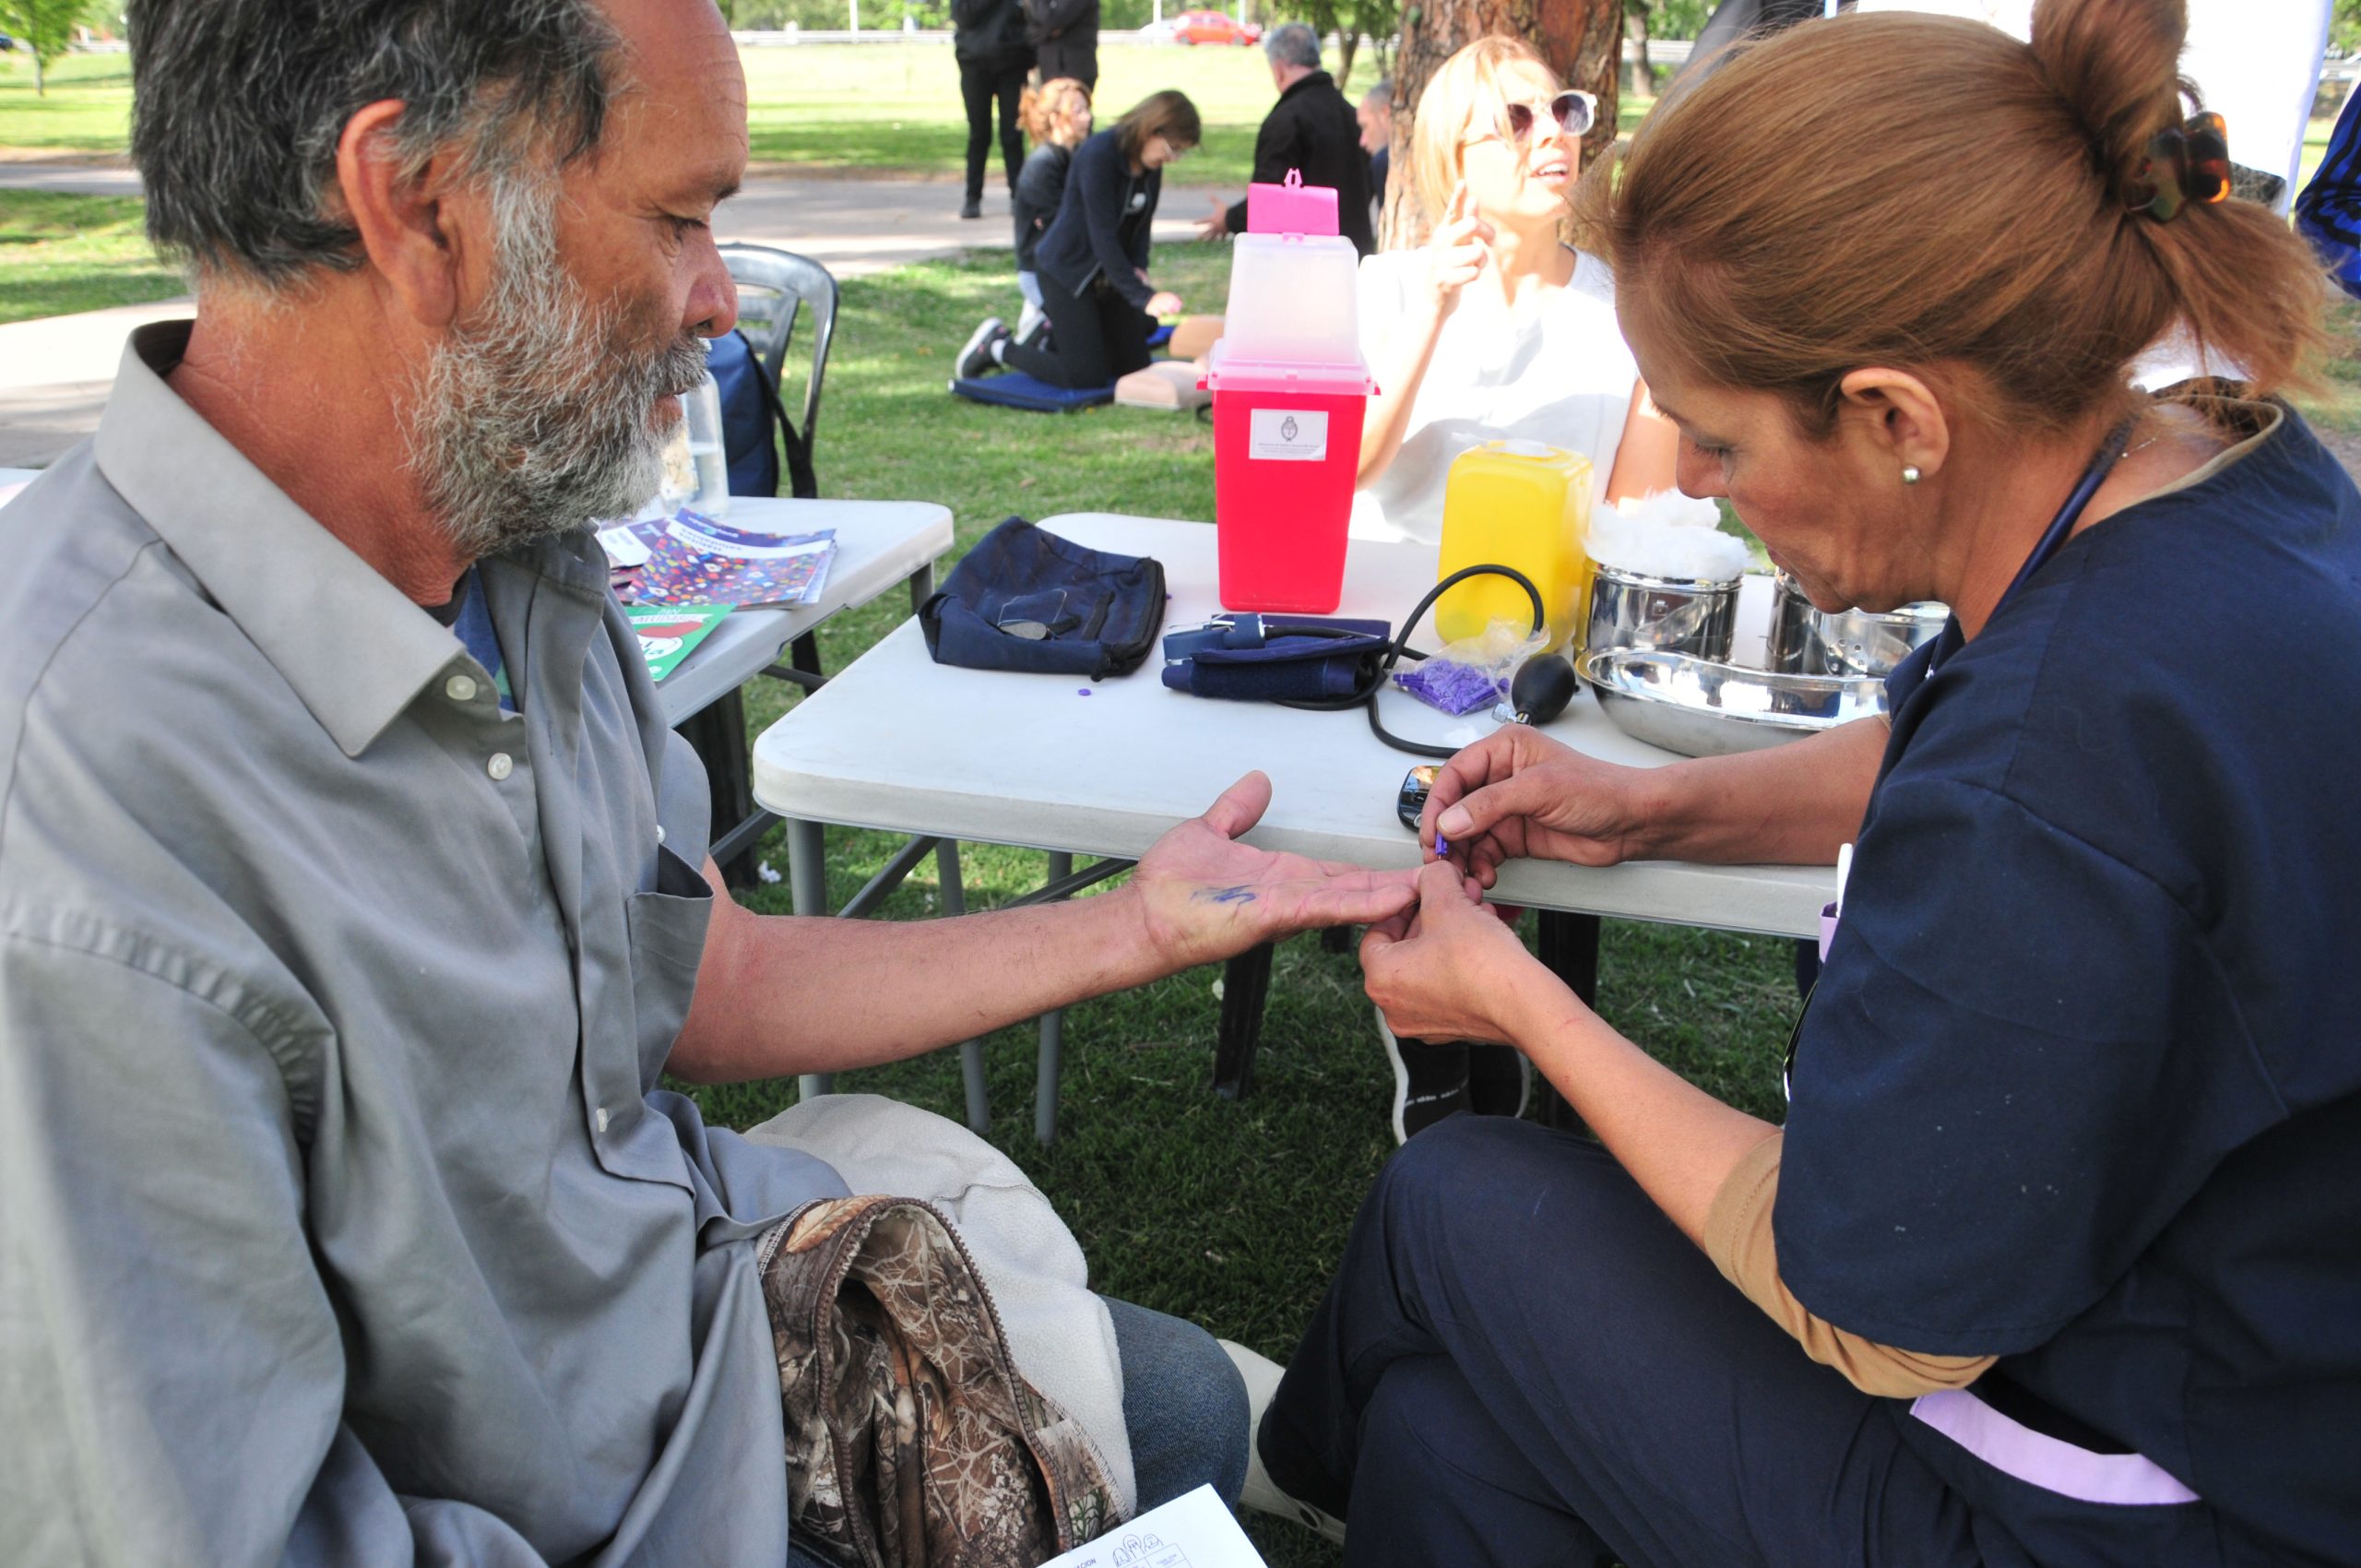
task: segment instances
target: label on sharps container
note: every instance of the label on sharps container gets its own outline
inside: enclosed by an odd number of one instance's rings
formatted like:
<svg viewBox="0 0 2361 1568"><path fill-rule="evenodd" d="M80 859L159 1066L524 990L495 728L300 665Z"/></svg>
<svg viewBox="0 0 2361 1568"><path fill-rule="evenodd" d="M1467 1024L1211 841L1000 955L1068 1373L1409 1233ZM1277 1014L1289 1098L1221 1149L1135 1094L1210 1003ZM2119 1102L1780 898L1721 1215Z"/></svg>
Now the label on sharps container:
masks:
<svg viewBox="0 0 2361 1568"><path fill-rule="evenodd" d="M1328 448L1328 413L1282 409L1251 410L1250 458L1289 461L1319 461L1326 459Z"/></svg>

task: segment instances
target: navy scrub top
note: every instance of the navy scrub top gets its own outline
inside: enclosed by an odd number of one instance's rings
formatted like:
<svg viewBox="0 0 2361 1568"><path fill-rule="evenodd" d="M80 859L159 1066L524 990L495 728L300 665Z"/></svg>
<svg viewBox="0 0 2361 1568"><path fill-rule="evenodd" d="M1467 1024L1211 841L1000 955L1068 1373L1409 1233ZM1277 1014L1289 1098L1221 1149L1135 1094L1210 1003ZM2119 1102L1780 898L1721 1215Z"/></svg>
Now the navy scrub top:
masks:
<svg viewBox="0 0 2361 1568"><path fill-rule="evenodd" d="M1893 734L1860 835L1844 917L1799 1038L1774 1227L1781 1276L1809 1310L1844 1329L1917 1352L2001 1357L1975 1392L2023 1425L2093 1450L2142 1454L2202 1501L2132 1506L2075 1501L1996 1470L1900 1404L1890 1408L1910 1443L1969 1500L1991 1563L2361 1562L2361 493L2289 409L2241 404L2256 439L2194 485L2123 510L2075 537L1923 683L1924 656L1899 672Z"/></svg>

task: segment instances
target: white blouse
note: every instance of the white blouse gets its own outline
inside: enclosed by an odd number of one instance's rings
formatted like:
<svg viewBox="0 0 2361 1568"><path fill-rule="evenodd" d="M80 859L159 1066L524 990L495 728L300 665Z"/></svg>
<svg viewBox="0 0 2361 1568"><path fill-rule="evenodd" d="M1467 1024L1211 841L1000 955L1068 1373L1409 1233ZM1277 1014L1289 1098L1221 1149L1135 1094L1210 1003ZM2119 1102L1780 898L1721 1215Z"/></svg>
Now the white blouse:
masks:
<svg viewBox="0 0 2361 1568"><path fill-rule="evenodd" d="M1439 543L1447 471L1458 454L1484 441L1513 436L1581 452L1593 461L1593 505L1601 505L1639 371L1614 316L1612 275L1599 258L1579 252L1570 283L1510 304L1489 279L1466 288L1444 325L1411 409L1400 449L1386 469L1355 494L1351 530L1354 537ZM1418 250L1371 255L1358 270L1358 324L1363 353L1374 374L1382 376L1390 339L1406 328L1425 258Z"/></svg>

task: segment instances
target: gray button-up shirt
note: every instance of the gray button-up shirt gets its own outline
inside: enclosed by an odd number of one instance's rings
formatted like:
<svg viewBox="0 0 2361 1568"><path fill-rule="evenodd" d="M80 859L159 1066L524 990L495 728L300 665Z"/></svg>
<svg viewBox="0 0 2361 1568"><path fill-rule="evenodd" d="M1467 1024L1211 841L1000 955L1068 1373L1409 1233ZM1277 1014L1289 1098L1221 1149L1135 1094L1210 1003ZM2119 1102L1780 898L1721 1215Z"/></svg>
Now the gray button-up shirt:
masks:
<svg viewBox="0 0 2361 1568"><path fill-rule="evenodd" d="M587 535L483 562L481 576L520 710L504 715L492 679L455 637L303 513L165 386L185 323L137 334L100 429L0 514L0 1556L38 1562L781 1562L788 1512L776 1363L747 1238L801 1202L844 1191L825 1164L705 1127L692 1105L654 1087L689 1003L711 903L697 869L708 826L702 769L669 730Z"/></svg>

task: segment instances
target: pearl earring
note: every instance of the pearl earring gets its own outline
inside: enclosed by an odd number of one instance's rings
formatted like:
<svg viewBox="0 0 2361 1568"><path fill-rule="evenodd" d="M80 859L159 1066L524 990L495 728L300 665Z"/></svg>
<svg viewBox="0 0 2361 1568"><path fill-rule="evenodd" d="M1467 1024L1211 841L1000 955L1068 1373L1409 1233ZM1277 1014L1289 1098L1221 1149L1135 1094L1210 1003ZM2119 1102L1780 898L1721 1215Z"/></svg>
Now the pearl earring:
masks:
<svg viewBox="0 0 2361 1568"><path fill-rule="evenodd" d="M1905 465L1901 471L1902 481L1906 485L1916 485L1922 477L1921 470L1916 465Z"/></svg>

